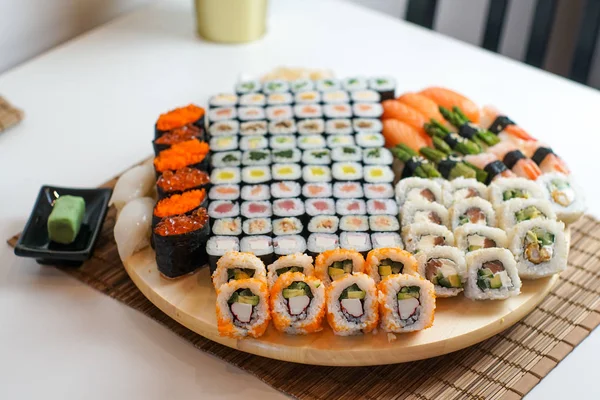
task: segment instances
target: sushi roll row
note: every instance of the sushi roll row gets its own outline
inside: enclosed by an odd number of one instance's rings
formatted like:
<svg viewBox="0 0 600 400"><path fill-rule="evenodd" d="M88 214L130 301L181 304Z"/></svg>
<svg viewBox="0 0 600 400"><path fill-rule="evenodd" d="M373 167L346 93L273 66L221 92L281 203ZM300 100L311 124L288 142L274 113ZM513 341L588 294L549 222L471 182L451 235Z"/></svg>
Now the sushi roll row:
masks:
<svg viewBox="0 0 600 400"><path fill-rule="evenodd" d="M433 284L416 274L417 261L411 253L395 248L381 248L370 251L366 259L357 251L340 249L326 251L316 258L314 266L312 257L301 253L283 256L267 266L253 254L234 251L228 252L218 260L212 279L217 295L216 309L219 334L231 338L259 337L265 332L271 319L277 331L289 334L308 334L321 331L325 317L335 334L342 336L356 335L371 332L379 325L387 332L401 333L418 331L432 326L435 308L435 297Z"/></svg>
<svg viewBox="0 0 600 400"><path fill-rule="evenodd" d="M402 227L402 238L407 250L417 255L420 264L419 274L434 283L437 297L457 296L463 289L467 297L475 299L500 299L520 294L520 278L528 279L545 277L561 271L566 267L568 250L563 223L556 220L556 215L541 186L534 182L521 178L507 178L495 181L488 187L473 179L458 179L451 182L414 178L408 178L400 181L396 187L396 198L400 206L400 219Z"/></svg>
<svg viewBox="0 0 600 400"><path fill-rule="evenodd" d="M378 93L378 97L377 101L382 101L394 97L396 85L395 80L390 77L380 76L368 78L357 76L340 80L331 78L318 80L314 81L309 79L301 79L289 82L282 80L273 80L262 82L255 80L247 81L243 81L236 84L235 91L239 97L246 95L260 93L267 95L273 94L290 93L296 94L305 92L316 91L324 93L334 92L343 90L353 94L366 91ZM224 100L231 102L231 97Z"/></svg>
<svg viewBox="0 0 600 400"><path fill-rule="evenodd" d="M207 208L208 202L208 191L210 187L209 167L210 149L208 143L204 142L204 109L192 105L167 112L159 117L155 126L155 137L153 144L156 156L152 162L157 176L156 185L158 200L153 209L151 225L152 229L151 243L155 249L157 267L161 274L168 278L174 278L191 273L205 264L206 253L205 246L210 234L210 226Z"/></svg>

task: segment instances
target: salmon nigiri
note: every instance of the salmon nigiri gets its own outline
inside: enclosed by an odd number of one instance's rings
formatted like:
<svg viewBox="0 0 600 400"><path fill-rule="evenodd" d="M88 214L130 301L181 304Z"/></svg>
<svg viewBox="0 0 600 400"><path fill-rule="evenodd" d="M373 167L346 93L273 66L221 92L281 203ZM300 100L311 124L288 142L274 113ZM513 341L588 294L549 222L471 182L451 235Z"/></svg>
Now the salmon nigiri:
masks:
<svg viewBox="0 0 600 400"><path fill-rule="evenodd" d="M400 120L416 129L424 135L428 137L425 132L424 125L429 122L429 119L418 111L396 100L385 100L382 104L384 111L381 118L386 119L391 118Z"/></svg>
<svg viewBox="0 0 600 400"><path fill-rule="evenodd" d="M493 106L484 106L481 112L481 116L480 125L494 133L498 134L501 139L503 134L507 135L514 141L515 139L523 141L532 141L537 140L533 137L522 128L518 126L511 120L507 117L503 115Z"/></svg>
<svg viewBox="0 0 600 400"><path fill-rule="evenodd" d="M507 168L514 172L518 176L532 180L536 180L541 175L541 171L537 164L532 159L528 158L515 146L509 142L501 142L487 149L488 152L495 155L498 159L503 161Z"/></svg>
<svg viewBox="0 0 600 400"><path fill-rule="evenodd" d="M387 119L383 121L383 128L382 133L385 139L385 146L391 148L400 144L404 144L417 152L423 147L429 146L430 144L415 128L397 119Z"/></svg>
<svg viewBox="0 0 600 400"><path fill-rule="evenodd" d="M535 162L543 173L549 173L556 172L568 175L570 174L570 170L564 161L557 155L553 151L549 146L546 146L539 142L535 141L527 141L522 151Z"/></svg>
<svg viewBox="0 0 600 400"><path fill-rule="evenodd" d="M438 106L434 101L427 97L417 93L405 93L397 98L397 100L406 105L416 110L429 119L435 119L443 124L444 118L440 112Z"/></svg>
<svg viewBox="0 0 600 400"><path fill-rule="evenodd" d="M438 105L450 109L458 106L471 122L478 124L480 120L480 111L478 107L474 102L462 95L446 88L436 87L431 87L421 91L420 93L434 101Z"/></svg>

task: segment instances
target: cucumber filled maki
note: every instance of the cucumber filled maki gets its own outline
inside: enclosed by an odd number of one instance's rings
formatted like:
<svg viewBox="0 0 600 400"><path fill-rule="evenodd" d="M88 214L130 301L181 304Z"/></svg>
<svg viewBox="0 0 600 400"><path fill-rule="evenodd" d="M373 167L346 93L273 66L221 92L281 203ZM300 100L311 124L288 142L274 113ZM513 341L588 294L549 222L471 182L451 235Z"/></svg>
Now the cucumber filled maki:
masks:
<svg viewBox="0 0 600 400"><path fill-rule="evenodd" d="M509 297L518 295L520 292L521 284L514 256L509 250L497 248L488 248L470 252L466 255L467 271L467 277L465 285L465 296L474 300L497 299L505 299Z"/></svg>
<svg viewBox="0 0 600 400"><path fill-rule="evenodd" d="M297 253L279 257L278 259L267 267L267 278L269 287L272 287L277 279L282 275L288 272L296 272L301 273L306 276L314 276L313 258L311 256L301 253Z"/></svg>
<svg viewBox="0 0 600 400"><path fill-rule="evenodd" d="M466 280L466 266L463 252L454 247L446 246L439 246L416 255L419 263L418 270L418 274L434 284L436 297L448 297L455 296L462 292L464 284Z"/></svg>
<svg viewBox="0 0 600 400"><path fill-rule="evenodd" d="M361 273L356 273L353 275L347 275L332 283L327 290L327 305L328 321L335 334L344 336L370 332L377 326L378 318L378 307L377 290L374 281L368 275Z"/></svg>
<svg viewBox="0 0 600 400"><path fill-rule="evenodd" d="M401 274L394 275L384 280L379 286L380 291L381 325L386 332L392 332L399 333L417 331L430 327L433 323L433 319L435 308L435 296L434 287L432 283L418 276L412 275Z"/></svg>
<svg viewBox="0 0 600 400"><path fill-rule="evenodd" d="M315 275L327 286L331 284L331 282L341 279L347 275L358 272L363 272L365 260L359 252L353 250L341 249L336 249L325 251L317 256L315 263Z"/></svg>
<svg viewBox="0 0 600 400"><path fill-rule="evenodd" d="M254 279L266 282L266 273L264 264L258 257L250 253L231 251L222 256L218 261L216 271L212 274L213 286L218 290L223 284L234 281L239 281L247 279Z"/></svg>
<svg viewBox="0 0 600 400"><path fill-rule="evenodd" d="M205 208L200 208L188 215L182 215L164 218L157 224L153 231L153 239L155 247L157 267L161 274L169 278L175 278L192 272L206 263L206 252L205 248L209 233L209 219Z"/></svg>
<svg viewBox="0 0 600 400"><path fill-rule="evenodd" d="M265 331L270 320L269 305L269 294L265 280L251 278L249 279L236 280L224 284L218 289L216 310L219 335L233 338L254 337L260 337Z"/></svg>
<svg viewBox="0 0 600 400"><path fill-rule="evenodd" d="M376 283L378 283L389 276L406 273L415 273L417 268L417 261L411 253L397 248L389 247L391 248L378 248L370 251L367 256L365 264L365 273L372 277Z"/></svg>

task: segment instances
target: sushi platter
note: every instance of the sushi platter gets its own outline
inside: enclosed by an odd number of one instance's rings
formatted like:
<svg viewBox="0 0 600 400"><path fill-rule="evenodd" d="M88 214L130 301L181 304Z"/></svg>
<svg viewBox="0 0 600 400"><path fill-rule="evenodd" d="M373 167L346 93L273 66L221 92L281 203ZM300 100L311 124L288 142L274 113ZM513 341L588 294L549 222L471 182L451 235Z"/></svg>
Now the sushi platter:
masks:
<svg viewBox="0 0 600 400"><path fill-rule="evenodd" d="M344 79L275 79L238 82L231 93L220 93L210 98L207 110L193 104L161 114L154 127L154 159L128 171L118 180L111 202L119 211L114 233L120 256L129 275L142 292L165 313L188 328L216 342L254 354L295 362L322 365L370 365L403 362L437 356L472 345L508 328L527 314L545 297L567 265L570 234L567 225L582 216L585 202L565 163L550 149L493 107L481 107L454 91L433 86L416 93L397 94L395 79L388 77L352 77Z"/></svg>

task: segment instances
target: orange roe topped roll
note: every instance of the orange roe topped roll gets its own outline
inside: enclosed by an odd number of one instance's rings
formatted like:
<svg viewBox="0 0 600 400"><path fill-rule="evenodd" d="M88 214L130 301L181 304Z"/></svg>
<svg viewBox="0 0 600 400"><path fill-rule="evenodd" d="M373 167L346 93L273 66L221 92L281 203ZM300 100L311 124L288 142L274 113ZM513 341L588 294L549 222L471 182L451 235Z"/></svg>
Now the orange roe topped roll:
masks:
<svg viewBox="0 0 600 400"><path fill-rule="evenodd" d="M205 208L199 208L198 210L190 215L178 215L166 218L160 221L155 227L154 231L157 235L164 236L180 235L196 231L202 229L207 223L209 218Z"/></svg>
<svg viewBox="0 0 600 400"><path fill-rule="evenodd" d="M157 186L160 197L165 197L172 194L179 194L183 192L201 187L210 183L210 178L207 173L193 168L186 167L176 170L178 171L166 171L157 179Z"/></svg>
<svg viewBox="0 0 600 400"><path fill-rule="evenodd" d="M327 287L335 280L340 279L346 275L364 271L364 257L357 251L345 249L336 249L323 252L316 257L315 264L315 276L321 280Z"/></svg>
<svg viewBox="0 0 600 400"><path fill-rule="evenodd" d="M366 257L365 268L365 273L372 277L376 283L377 283L389 276L397 274L417 274L417 260L410 252L397 248L378 248L370 251Z"/></svg>
<svg viewBox="0 0 600 400"><path fill-rule="evenodd" d="M201 206L206 199L206 189L201 189L199 190L193 190L185 192L180 195L176 195L160 200L156 205L152 216L159 219L172 216L185 214Z"/></svg>
<svg viewBox="0 0 600 400"><path fill-rule="evenodd" d="M185 125L196 122L204 116L205 112L204 108L191 104L187 106L174 109L166 113L160 115L156 123L156 128L161 131L166 131L182 127Z"/></svg>
<svg viewBox="0 0 600 400"><path fill-rule="evenodd" d="M189 166L200 164L205 160L210 148L207 143L199 141L199 140L195 138L190 140L175 144L170 148L160 152L154 160L154 166L157 172L162 173L168 170L175 170Z"/></svg>

